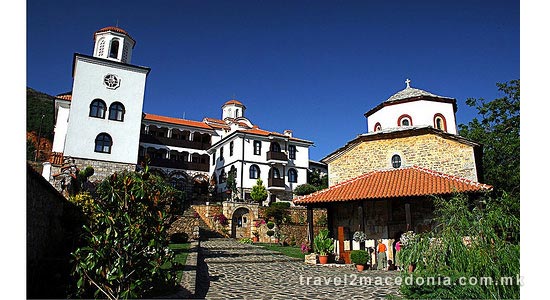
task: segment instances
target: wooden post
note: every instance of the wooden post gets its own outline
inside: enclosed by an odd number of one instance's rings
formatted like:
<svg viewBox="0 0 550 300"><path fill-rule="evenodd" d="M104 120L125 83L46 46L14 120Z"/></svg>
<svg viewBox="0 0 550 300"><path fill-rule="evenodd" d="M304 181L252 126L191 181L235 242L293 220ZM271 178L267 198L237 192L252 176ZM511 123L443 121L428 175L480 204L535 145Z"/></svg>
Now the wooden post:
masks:
<svg viewBox="0 0 550 300"><path fill-rule="evenodd" d="M308 232L308 237L310 246L310 249L314 250L313 249L313 241L314 237L313 234L314 234L313 227L313 210L311 206L307 206L307 214Z"/></svg>

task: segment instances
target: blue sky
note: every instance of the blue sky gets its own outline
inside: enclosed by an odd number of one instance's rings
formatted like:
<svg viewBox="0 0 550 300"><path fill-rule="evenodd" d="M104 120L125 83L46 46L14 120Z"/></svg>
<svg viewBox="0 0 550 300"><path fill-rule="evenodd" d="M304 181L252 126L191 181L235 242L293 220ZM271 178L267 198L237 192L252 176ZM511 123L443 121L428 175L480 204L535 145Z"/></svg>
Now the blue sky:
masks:
<svg viewBox="0 0 550 300"><path fill-rule="evenodd" d="M457 124L466 123L476 116L476 110L467 106L464 101L469 97L491 99L499 97L495 83L520 78L520 5L518 1L232 1L48 1L28 0L27 5L27 86L52 95L69 91L72 87L72 58L74 53L92 54L94 32L102 27L116 25L126 30L137 41L131 63L152 68L146 86L144 112L201 121L205 117L221 118L221 105L234 96L247 106L246 116L263 129L280 132L292 128L296 137L315 141L315 146L310 149L310 158L318 161L367 129L364 113L405 87L405 79L411 78L411 86L440 95L456 98L458 103Z"/></svg>

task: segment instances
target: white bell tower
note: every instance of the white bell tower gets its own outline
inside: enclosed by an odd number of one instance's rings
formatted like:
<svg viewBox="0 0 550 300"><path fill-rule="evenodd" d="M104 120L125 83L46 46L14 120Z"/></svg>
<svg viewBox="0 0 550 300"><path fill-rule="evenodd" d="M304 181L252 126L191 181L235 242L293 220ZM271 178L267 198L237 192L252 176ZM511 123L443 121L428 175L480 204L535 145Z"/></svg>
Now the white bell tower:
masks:
<svg viewBox="0 0 550 300"><path fill-rule="evenodd" d="M246 108L240 101L234 99L227 101L222 107L222 120L229 119L236 119L240 117L244 117L244 115Z"/></svg>
<svg viewBox="0 0 550 300"><path fill-rule="evenodd" d="M135 47L135 40L124 30L118 27L110 26L99 30L94 33L94 41L95 43L93 55L95 57L102 58L128 64L132 63L131 62L132 49Z"/></svg>

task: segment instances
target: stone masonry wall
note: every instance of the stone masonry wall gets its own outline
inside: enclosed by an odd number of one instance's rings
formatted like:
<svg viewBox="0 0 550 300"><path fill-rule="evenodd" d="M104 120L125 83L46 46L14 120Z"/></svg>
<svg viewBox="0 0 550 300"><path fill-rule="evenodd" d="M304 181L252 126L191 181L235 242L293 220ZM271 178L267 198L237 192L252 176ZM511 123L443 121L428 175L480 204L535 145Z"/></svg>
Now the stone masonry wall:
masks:
<svg viewBox="0 0 550 300"><path fill-rule="evenodd" d="M101 181L112 174L116 172L120 172L124 170L135 171L136 167L136 164L121 163L105 161L93 160L88 159L74 158L75 163L81 171L88 166L94 167L94 174L88 180L92 182Z"/></svg>
<svg viewBox="0 0 550 300"><path fill-rule="evenodd" d="M470 180L477 181L477 175L473 147L433 134L424 134L424 135L362 142L330 163L329 182L331 186L374 170L391 168L391 157L395 154L400 154L402 161L402 166L409 166L416 165L440 172L465 178Z"/></svg>
<svg viewBox="0 0 550 300"><path fill-rule="evenodd" d="M27 298L66 298L65 291L69 282L70 262L70 252L74 250L79 230L82 226L83 217L79 209L69 202L39 174L28 165L27 170L26 188L27 192L27 211L26 215L27 227Z"/></svg>

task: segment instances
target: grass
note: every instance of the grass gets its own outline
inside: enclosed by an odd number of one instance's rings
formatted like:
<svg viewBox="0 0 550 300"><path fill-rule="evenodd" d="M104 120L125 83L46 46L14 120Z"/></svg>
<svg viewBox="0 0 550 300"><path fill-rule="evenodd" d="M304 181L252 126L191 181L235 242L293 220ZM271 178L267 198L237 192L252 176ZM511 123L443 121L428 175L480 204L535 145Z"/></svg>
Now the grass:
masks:
<svg viewBox="0 0 550 300"><path fill-rule="evenodd" d="M175 264L168 263L162 266L163 269L173 268L177 271L176 274L178 283L180 282L183 274L183 269L185 265L189 251L190 243L182 243L180 244L169 244L169 248L175 253L174 262Z"/></svg>
<svg viewBox="0 0 550 300"><path fill-rule="evenodd" d="M293 246L282 246L279 244L259 243L255 243L255 245L257 245L269 250L276 251L281 253L287 256L297 258L303 259L305 258L305 254L301 252L301 247Z"/></svg>

